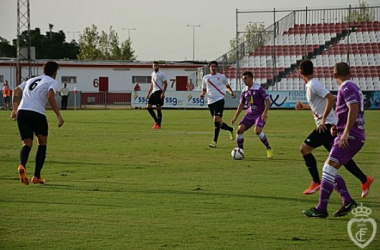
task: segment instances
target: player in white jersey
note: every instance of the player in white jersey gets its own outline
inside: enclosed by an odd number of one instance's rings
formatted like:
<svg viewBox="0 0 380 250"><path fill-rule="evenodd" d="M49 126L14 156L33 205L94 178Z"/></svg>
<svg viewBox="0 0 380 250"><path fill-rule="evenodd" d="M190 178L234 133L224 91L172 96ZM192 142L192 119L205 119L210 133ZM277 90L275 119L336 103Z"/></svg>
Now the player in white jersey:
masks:
<svg viewBox="0 0 380 250"><path fill-rule="evenodd" d="M161 107L163 106L164 102L165 94L167 87L167 80L165 74L161 71L159 70L159 66L160 66L158 61L154 61L153 63L153 67L154 71L152 72L151 79L151 84L146 97L148 100L147 109L150 114L154 120L155 122L154 126L151 128L156 129L161 129L162 118L162 114ZM157 108L157 117L153 109L154 104Z"/></svg>
<svg viewBox="0 0 380 250"><path fill-rule="evenodd" d="M226 130L230 132L230 139L233 140L235 139L234 129L223 122L222 118L223 114L225 101L224 100L225 94L227 90L231 94L232 98L236 97L232 89L228 83L227 77L223 74L217 73L218 63L215 61L211 61L208 65L209 71L210 69L210 74L204 76L202 82L202 87L203 91L200 97L204 98L207 92L208 102L208 106L215 125L214 130L214 138L209 147L213 148L217 148L217 142L220 130L221 129Z"/></svg>
<svg viewBox="0 0 380 250"><path fill-rule="evenodd" d="M38 149L36 155L34 175L32 179L32 183L37 184L43 184L47 181L41 177L41 171L45 162L47 145L48 129L48 125L45 113L45 105L48 100L51 107L57 116L58 122L58 127L62 126L64 122L55 99L55 93L59 87L58 82L55 80L59 66L56 62L49 61L44 64L43 69L44 75L34 77L20 84L13 92L13 109L11 114L11 118L17 121L19 131L23 145L20 152L20 163L18 170L21 182L25 185L28 185L30 181L26 173L26 165L33 143L33 137L36 136L38 140ZM19 101L21 94L23 95L20 103Z"/></svg>
<svg viewBox="0 0 380 250"><path fill-rule="evenodd" d="M317 167L316 160L312 153L313 150L323 145L330 152L335 137L330 132L332 127L337 124L337 117L332 109L335 102L335 97L325 88L323 84L316 79L313 74L313 63L309 60L305 60L300 63L299 70L300 76L304 81L306 85L306 95L308 104L304 104L300 102L297 103L296 108L297 110L304 109L311 109L317 128L305 139L300 148L300 152L304 159L312 179L311 183L308 189L304 191L304 195L312 194L319 190L321 181ZM369 185L365 188L365 183L367 182L367 178L373 178L369 176L368 177L361 171L353 160L350 160L345 166L349 172L350 172L362 182L362 191L363 189L362 197L368 195Z"/></svg>

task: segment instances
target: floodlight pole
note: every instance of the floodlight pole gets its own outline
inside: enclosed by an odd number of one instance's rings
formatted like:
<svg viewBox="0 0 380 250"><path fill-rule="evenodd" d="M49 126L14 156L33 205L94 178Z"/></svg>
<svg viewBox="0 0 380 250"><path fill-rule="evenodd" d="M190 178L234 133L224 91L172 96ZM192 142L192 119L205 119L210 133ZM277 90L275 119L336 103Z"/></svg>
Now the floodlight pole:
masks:
<svg viewBox="0 0 380 250"><path fill-rule="evenodd" d="M71 40L75 41L75 34L78 33L79 35L80 31L67 31L68 34L71 33L73 34L73 39Z"/></svg>
<svg viewBox="0 0 380 250"><path fill-rule="evenodd" d="M187 25L187 27L192 27L193 29L193 63L195 60L195 28L197 27L201 27L201 25Z"/></svg>
<svg viewBox="0 0 380 250"><path fill-rule="evenodd" d="M136 28L122 28L122 30L127 30L128 32L128 40L130 40L130 31L132 30L136 30Z"/></svg>

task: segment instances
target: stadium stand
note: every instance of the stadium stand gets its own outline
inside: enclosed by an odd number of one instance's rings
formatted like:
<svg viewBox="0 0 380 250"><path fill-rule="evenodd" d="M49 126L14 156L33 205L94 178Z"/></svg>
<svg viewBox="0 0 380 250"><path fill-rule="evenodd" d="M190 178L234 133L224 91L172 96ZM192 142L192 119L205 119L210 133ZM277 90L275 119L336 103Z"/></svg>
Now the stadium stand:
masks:
<svg viewBox="0 0 380 250"><path fill-rule="evenodd" d="M304 84L299 78L297 69L299 64L303 58L311 59L315 67L315 76L325 83L326 87L330 90L335 90L338 88L332 75L333 67L336 63L342 61L349 62L351 68L353 80L360 86L362 90L380 90L380 21L371 21L371 22L339 23L296 24L284 31L275 38L269 41L262 46L251 53L247 53L239 62L239 75L246 70L252 71L256 82L260 83L274 90L304 90ZM231 85L236 87L235 82L237 69L235 64L225 68L223 72L231 81Z"/></svg>

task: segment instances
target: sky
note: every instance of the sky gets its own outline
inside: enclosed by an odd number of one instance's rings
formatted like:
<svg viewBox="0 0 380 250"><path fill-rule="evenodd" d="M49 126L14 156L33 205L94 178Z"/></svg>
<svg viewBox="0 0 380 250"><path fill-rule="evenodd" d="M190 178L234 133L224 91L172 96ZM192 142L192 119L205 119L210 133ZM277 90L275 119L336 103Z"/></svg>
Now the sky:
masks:
<svg viewBox="0 0 380 250"><path fill-rule="evenodd" d="M53 31L57 32L61 30L65 32L68 43L74 38L78 40L80 35L86 27L97 26L98 30L108 32L111 26L118 34L120 43L128 38L128 32L138 60L142 61L161 60L172 61L193 60L193 52L195 52L195 60L212 60L217 58L230 50L230 40L236 36L236 8L240 11L251 10L283 10L321 8L330 8L354 6L358 6L360 0L302 0L288 0L284 1L272 0L175 0L162 0L158 1L142 0L30 0L31 29L40 28L43 34L49 30L49 23L54 25ZM17 30L17 0L0 0L0 36L9 41L16 38ZM248 21L255 22L264 22L264 26L269 26L273 21L273 14L245 14L239 16L239 30L243 30ZM371 6L380 5L378 0L366 0L365 2ZM187 25L201 25L195 28L195 47L193 51L193 28ZM136 29L129 31L124 29Z"/></svg>

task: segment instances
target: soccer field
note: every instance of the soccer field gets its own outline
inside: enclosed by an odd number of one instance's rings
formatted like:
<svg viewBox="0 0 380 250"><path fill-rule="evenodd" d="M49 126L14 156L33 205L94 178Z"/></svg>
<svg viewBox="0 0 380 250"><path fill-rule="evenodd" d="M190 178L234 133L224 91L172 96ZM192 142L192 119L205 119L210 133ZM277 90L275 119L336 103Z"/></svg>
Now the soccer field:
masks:
<svg viewBox="0 0 380 250"><path fill-rule="evenodd" d="M41 175L48 180L46 185L22 185L18 178L17 169L21 145L16 123L8 119L10 112L0 111L1 142L0 147L0 249L238 249L359 249L350 239L347 230L348 221L354 217L351 213L344 217L336 218L331 216L340 206L340 199L334 191L328 207L330 216L326 219L306 218L301 211L317 205L318 193L307 197L301 193L309 186L311 179L298 148L315 126L311 111L270 110L267 125L264 130L274 151L274 159L267 160L265 148L251 129L245 135L245 159L238 161L231 159L230 152L237 144L230 140L227 132L221 131L217 149L210 149L208 145L213 137L213 124L208 110L163 110L163 130L152 130L153 121L146 110L70 110L61 112L66 122L59 130L53 111L47 111L50 128L46 162ZM380 146L380 111L365 111L367 142L355 159L362 170L375 178L368 198L361 199L360 182L342 167L339 172L345 179L351 194L356 201L373 210L370 216L376 220L378 227L376 238L366 249L380 249ZM322 165L328 154L322 147L314 151L321 174ZM37 147L35 141L27 167L30 178L34 169L34 158ZM226 110L223 119L229 123L235 111Z"/></svg>

